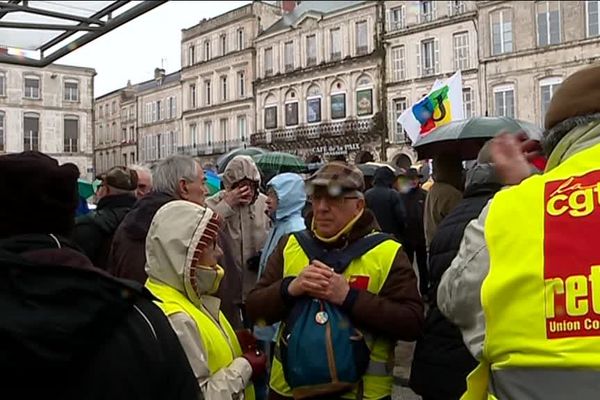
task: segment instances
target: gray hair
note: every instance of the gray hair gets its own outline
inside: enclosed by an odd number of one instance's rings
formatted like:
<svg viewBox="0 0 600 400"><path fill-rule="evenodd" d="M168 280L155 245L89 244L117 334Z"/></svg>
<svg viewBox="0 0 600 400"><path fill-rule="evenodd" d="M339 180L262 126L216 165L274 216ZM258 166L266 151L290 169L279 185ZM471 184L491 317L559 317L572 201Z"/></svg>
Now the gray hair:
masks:
<svg viewBox="0 0 600 400"><path fill-rule="evenodd" d="M150 168L146 166L137 164L132 164L128 166L128 168L137 172L146 172L150 177L152 182L152 172Z"/></svg>
<svg viewBox="0 0 600 400"><path fill-rule="evenodd" d="M572 117L561 122L544 132L544 139L542 140L542 144L545 155L549 156L561 140L572 130L577 127L600 121L600 113L594 113L585 115Z"/></svg>
<svg viewBox="0 0 600 400"><path fill-rule="evenodd" d="M183 179L188 182L195 182L198 178L199 171L201 168L199 163L190 156L180 155L173 155L161 161L156 166L152 175L154 191L165 193L179 198L179 181Z"/></svg>

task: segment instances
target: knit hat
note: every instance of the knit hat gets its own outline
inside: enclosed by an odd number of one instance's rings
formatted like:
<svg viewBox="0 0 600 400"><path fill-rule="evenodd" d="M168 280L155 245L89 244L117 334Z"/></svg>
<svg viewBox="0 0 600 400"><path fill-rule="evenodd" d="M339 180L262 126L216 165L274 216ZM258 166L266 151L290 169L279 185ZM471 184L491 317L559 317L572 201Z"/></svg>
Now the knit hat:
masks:
<svg viewBox="0 0 600 400"><path fill-rule="evenodd" d="M136 171L132 169L120 166L115 166L105 173L98 176L98 179L102 181L102 183L113 188L128 191L132 191L137 188L138 180L138 176Z"/></svg>
<svg viewBox="0 0 600 400"><path fill-rule="evenodd" d="M553 96L545 116L545 127L547 131L561 122L573 117L581 116L600 112L600 65L596 65L576 72L563 81Z"/></svg>
<svg viewBox="0 0 600 400"><path fill-rule="evenodd" d="M28 151L21 153L4 155L0 156L0 218L0 237L9 237L14 235L35 233L68 235L74 224L75 212L79 201L77 181L80 174L76 165L69 163L61 165L54 159L39 152Z"/></svg>

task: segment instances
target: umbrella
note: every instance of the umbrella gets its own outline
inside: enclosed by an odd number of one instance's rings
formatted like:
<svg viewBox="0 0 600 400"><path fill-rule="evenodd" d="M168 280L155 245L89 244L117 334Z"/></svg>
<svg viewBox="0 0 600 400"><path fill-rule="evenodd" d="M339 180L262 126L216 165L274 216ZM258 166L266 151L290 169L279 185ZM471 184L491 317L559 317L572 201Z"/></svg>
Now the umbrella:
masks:
<svg viewBox="0 0 600 400"><path fill-rule="evenodd" d="M221 190L221 179L218 174L214 172L209 170L210 171L205 171L206 185L209 191L209 195L213 195Z"/></svg>
<svg viewBox="0 0 600 400"><path fill-rule="evenodd" d="M420 159L429 159L439 154L446 153L459 155L464 160L476 159L479 151L485 142L502 132L509 132L514 133L525 132L531 140L541 140L542 130L531 123L502 116L503 117L475 117L464 120L454 121L435 129L430 133L418 139L414 146Z"/></svg>
<svg viewBox="0 0 600 400"><path fill-rule="evenodd" d="M78 190L79 196L85 199L87 199L94 195L99 185L100 181L99 180L93 181L95 182L90 182L80 178L78 180Z"/></svg>
<svg viewBox="0 0 600 400"><path fill-rule="evenodd" d="M235 156L242 155L254 156L255 155L267 153L267 151L261 148L253 147L246 148L239 148L231 151L219 157L216 163L218 173L223 173L227 165Z"/></svg>
<svg viewBox="0 0 600 400"><path fill-rule="evenodd" d="M272 173L293 172L302 173L307 171L307 167L304 161L298 157L289 153L277 152L273 152L269 153L252 156L258 168L265 174Z"/></svg>
<svg viewBox="0 0 600 400"><path fill-rule="evenodd" d="M382 167L386 167L393 171L395 173L397 172L393 167L387 164L381 163L372 162L368 162L366 163L357 165L357 168L361 170L361 171L365 177L373 177L378 169Z"/></svg>

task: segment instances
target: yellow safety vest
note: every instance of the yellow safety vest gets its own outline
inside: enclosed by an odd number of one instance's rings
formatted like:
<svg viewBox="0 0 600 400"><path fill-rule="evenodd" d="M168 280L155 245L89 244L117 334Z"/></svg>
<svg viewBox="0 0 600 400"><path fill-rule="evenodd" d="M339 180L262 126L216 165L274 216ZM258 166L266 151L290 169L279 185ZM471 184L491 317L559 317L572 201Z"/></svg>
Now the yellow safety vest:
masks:
<svg viewBox="0 0 600 400"><path fill-rule="evenodd" d="M388 240L375 247L356 260L352 261L343 274L350 282L358 279L364 282L368 279L367 291L378 294L385 282L397 253L401 248L400 244L392 240ZM394 342L383 338L371 338L366 342L371 350L371 362L363 380L364 400L380 399L391 395L393 380L390 368L386 368L394 358ZM309 263L308 257L293 235L289 239L284 250L284 264L283 277L297 276ZM270 385L271 389L283 396L292 397L292 391L285 379L282 364L278 359L274 357L271 372ZM342 396L343 398L356 399L356 391Z"/></svg>
<svg viewBox="0 0 600 400"><path fill-rule="evenodd" d="M182 312L191 317L195 322L201 338L204 348L208 352L207 357L208 367L211 375L230 365L233 360L242 355L242 351L236 335L230 324L221 312L218 323L210 316L199 309L192 303L179 291L169 286L155 280L147 279L146 286L160 301L155 303L167 316ZM250 384L246 387L244 395L246 400L255 400L254 386Z"/></svg>
<svg viewBox="0 0 600 400"><path fill-rule="evenodd" d="M490 270L482 286L481 295L486 324L485 340L481 365L468 377L468 390L462 399L591 399L600 396L600 281L600 150L600 144L572 156L554 169L543 175L531 177L519 185L497 193L491 204L485 224L485 235L490 257Z"/></svg>

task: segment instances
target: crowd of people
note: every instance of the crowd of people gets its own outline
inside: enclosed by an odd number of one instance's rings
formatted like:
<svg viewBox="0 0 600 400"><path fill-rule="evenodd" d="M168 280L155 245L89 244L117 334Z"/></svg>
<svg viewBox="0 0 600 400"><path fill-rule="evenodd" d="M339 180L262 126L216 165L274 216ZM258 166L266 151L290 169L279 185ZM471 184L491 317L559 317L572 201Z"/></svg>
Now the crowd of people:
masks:
<svg viewBox="0 0 600 400"><path fill-rule="evenodd" d="M409 384L425 400L479 399L594 398L600 390L594 353L600 334L598 289L600 270L595 247L588 244L597 230L598 163L600 148L599 66L579 71L564 81L553 97L546 116L544 141L540 144L518 135L502 134L482 146L476 161L466 170L460 157L445 153L433 158L433 184L425 191L420 170L381 167L375 172L372 188L366 189L363 172L345 161L330 161L313 174L280 173L265 183L251 156L235 156L224 169L221 190L209 197L202 165L191 156L175 155L157 163L151 170L142 166L116 167L98 176L97 209L78 216L78 168L37 152L0 155L0 303L2 310L0 363L7 393L18 393L18 398L107 399L348 399L391 400L395 342L416 341ZM544 172L531 162L543 152L548 158Z"/></svg>

